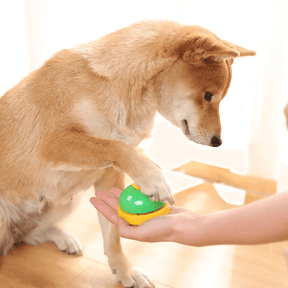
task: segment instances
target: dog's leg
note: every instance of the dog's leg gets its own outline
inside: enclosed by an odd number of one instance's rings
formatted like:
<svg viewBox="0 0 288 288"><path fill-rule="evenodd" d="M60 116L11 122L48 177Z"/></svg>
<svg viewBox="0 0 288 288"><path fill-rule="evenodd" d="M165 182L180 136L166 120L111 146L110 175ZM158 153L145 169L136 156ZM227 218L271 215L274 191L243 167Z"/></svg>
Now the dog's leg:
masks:
<svg viewBox="0 0 288 288"><path fill-rule="evenodd" d="M23 242L27 244L34 245L51 242L55 243L60 250L69 254L73 254L82 255L82 249L80 241L74 236L54 226L53 223L60 218L68 214L74 206L71 200L60 207L51 207L49 202L45 197L41 196L38 200L27 200L20 204L13 204L1 198L0 207L0 254L7 255L13 248L16 243Z"/></svg>
<svg viewBox="0 0 288 288"><path fill-rule="evenodd" d="M93 137L86 133L81 127L75 125L72 127L63 128L60 130L56 130L52 133L43 137L40 146L40 152L44 163L51 169L90 169L105 168L111 166L127 173L135 182L140 187L142 192L147 195L153 200L169 201L170 205L174 203L173 194L167 180L159 168L147 159L139 155L135 149L119 141L114 140L102 139Z"/></svg>
<svg viewBox="0 0 288 288"><path fill-rule="evenodd" d="M23 238L23 242L30 245L35 245L52 242L55 243L59 250L68 254L78 255L82 255L82 247L80 241L76 237L71 234L56 227L50 224L41 223Z"/></svg>
<svg viewBox="0 0 288 288"><path fill-rule="evenodd" d="M124 287L135 287L142 288L155 287L152 282L149 278L144 272L139 269L135 269L130 263L124 254L121 246L120 237L118 233L118 227L111 223L100 213L98 213L100 223L103 235L104 247L104 253L108 258L108 262L113 274L115 274L118 280L122 283ZM116 187L122 190L124 189L124 174L118 171L113 168L107 168L105 173L101 179L101 183L93 185L96 191L100 189L111 195L109 192L109 188Z"/></svg>
<svg viewBox="0 0 288 288"><path fill-rule="evenodd" d="M70 201L63 205L56 207L52 205L51 208L46 198L43 198L38 209L39 214L42 217L37 221L35 221L36 225L32 230L25 234L23 238L23 242L27 244L34 245L51 242L55 243L59 250L68 254L78 255L82 255L82 247L80 241L76 237L69 233L53 225L58 221L62 218L69 214L76 204ZM32 218L34 214L30 214ZM77 201L77 199L74 200Z"/></svg>
<svg viewBox="0 0 288 288"><path fill-rule="evenodd" d="M155 287L153 283L145 273L138 268L134 268L128 260L124 254L121 245L117 227L113 224L108 221L101 213L98 213L103 235L105 255L108 257L108 262L113 274L116 274L117 279L122 283L124 287L137 287L142 288Z"/></svg>

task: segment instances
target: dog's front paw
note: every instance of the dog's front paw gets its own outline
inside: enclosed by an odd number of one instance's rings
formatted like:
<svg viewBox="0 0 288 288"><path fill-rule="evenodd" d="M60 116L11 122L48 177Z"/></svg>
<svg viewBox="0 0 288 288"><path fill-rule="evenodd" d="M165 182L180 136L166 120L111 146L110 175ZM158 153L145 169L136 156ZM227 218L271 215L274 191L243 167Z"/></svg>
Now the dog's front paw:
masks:
<svg viewBox="0 0 288 288"><path fill-rule="evenodd" d="M118 266L118 268L110 268L112 269L112 273L116 275L118 281L120 281L124 287L135 288L155 288L155 286L150 278L140 269L131 267L130 269L126 269L125 266Z"/></svg>
<svg viewBox="0 0 288 288"><path fill-rule="evenodd" d="M71 234L65 231L61 231L60 229L60 233L54 236L54 241L53 241L61 251L71 255L75 255L82 256L82 247L81 243L78 238Z"/></svg>
<svg viewBox="0 0 288 288"><path fill-rule="evenodd" d="M152 201L167 201L172 205L175 203L171 187L166 178L161 171L157 169L156 171L156 169L149 175L142 175L142 179L140 181L136 181L136 183L140 188L142 193L146 194L151 200Z"/></svg>

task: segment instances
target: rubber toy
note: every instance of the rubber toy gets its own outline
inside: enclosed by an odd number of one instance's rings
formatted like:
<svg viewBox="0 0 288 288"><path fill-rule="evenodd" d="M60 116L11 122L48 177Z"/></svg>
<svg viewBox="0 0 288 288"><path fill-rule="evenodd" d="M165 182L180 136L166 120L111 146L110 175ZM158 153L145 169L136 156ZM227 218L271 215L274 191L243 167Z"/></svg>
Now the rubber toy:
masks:
<svg viewBox="0 0 288 288"><path fill-rule="evenodd" d="M134 183L123 190L120 196L119 200L118 211L118 215L127 221L131 225L139 225L148 220L157 216L166 215L170 213L170 205L165 203L161 201L151 201L148 196L144 194L140 191L140 187Z"/></svg>

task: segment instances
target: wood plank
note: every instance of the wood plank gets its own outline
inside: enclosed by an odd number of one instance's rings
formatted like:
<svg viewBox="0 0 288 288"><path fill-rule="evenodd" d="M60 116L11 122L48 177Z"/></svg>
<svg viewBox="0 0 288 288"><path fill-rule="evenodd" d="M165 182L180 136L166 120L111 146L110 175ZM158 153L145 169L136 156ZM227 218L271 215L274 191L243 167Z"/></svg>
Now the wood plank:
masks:
<svg viewBox="0 0 288 288"><path fill-rule="evenodd" d="M183 173L195 177L214 182L227 184L228 185L246 190L249 193L256 192L264 197L273 194L277 192L277 181L262 179L245 175L241 175L236 173L231 172L229 169L207 164L195 161L190 162L185 164L172 170L173 171Z"/></svg>
<svg viewBox="0 0 288 288"><path fill-rule="evenodd" d="M58 250L58 248L53 244L47 244L36 246L25 245L23 244L15 249L6 256L0 256L0 288L31 288L46 287L48 288L57 287L69 281L77 275L82 273L95 263L82 257L68 255Z"/></svg>
<svg viewBox="0 0 288 288"><path fill-rule="evenodd" d="M175 203L176 206L182 207L190 210L196 212L203 214L208 214L224 210L233 208L238 206L226 202L218 195L217 191L213 185L209 182L205 182L203 183L184 190L174 195Z"/></svg>
<svg viewBox="0 0 288 288"><path fill-rule="evenodd" d="M256 287L267 288L273 287L282 288L288 287L287 269L285 263L285 258L281 254L275 253L265 253L265 251L269 246L271 244L266 244L257 246L259 245L240 246L236 246L235 255L233 259L233 263L231 277L231 288L240 288L238 287L252 288ZM261 264L259 267L259 262Z"/></svg>
<svg viewBox="0 0 288 288"><path fill-rule="evenodd" d="M244 205L245 203L245 205L261 199L263 199L263 197L255 195L249 194L247 193L245 197Z"/></svg>

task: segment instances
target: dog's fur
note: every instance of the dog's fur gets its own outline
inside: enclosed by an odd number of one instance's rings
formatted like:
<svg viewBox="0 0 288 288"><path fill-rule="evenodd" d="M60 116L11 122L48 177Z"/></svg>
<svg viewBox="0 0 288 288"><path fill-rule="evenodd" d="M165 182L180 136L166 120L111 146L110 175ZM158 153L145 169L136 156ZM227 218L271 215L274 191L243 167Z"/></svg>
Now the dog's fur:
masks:
<svg viewBox="0 0 288 288"><path fill-rule="evenodd" d="M91 185L108 192L111 187L124 188L124 172L130 176L152 200L160 200L174 203L170 187L159 168L151 162L138 154L135 149L139 143L150 135L155 115L157 111L182 130L189 140L206 145L217 146L221 144L221 129L219 115L219 104L227 92L231 79L231 67L234 58L256 54L254 52L220 39L208 30L197 26L187 26L167 21L146 21L133 25L110 34L96 41L68 50L62 50L4 95L0 100L0 252L5 255L13 248L14 243L21 241L32 245L52 241L61 249L69 253L81 254L81 245L75 237L53 226L53 221L65 212L64 206L68 208L70 199L78 192L87 190ZM124 286L148 287L153 284L144 274L132 268L122 251L116 227L111 224L100 214L100 220L103 233L105 252L112 270Z"/></svg>

